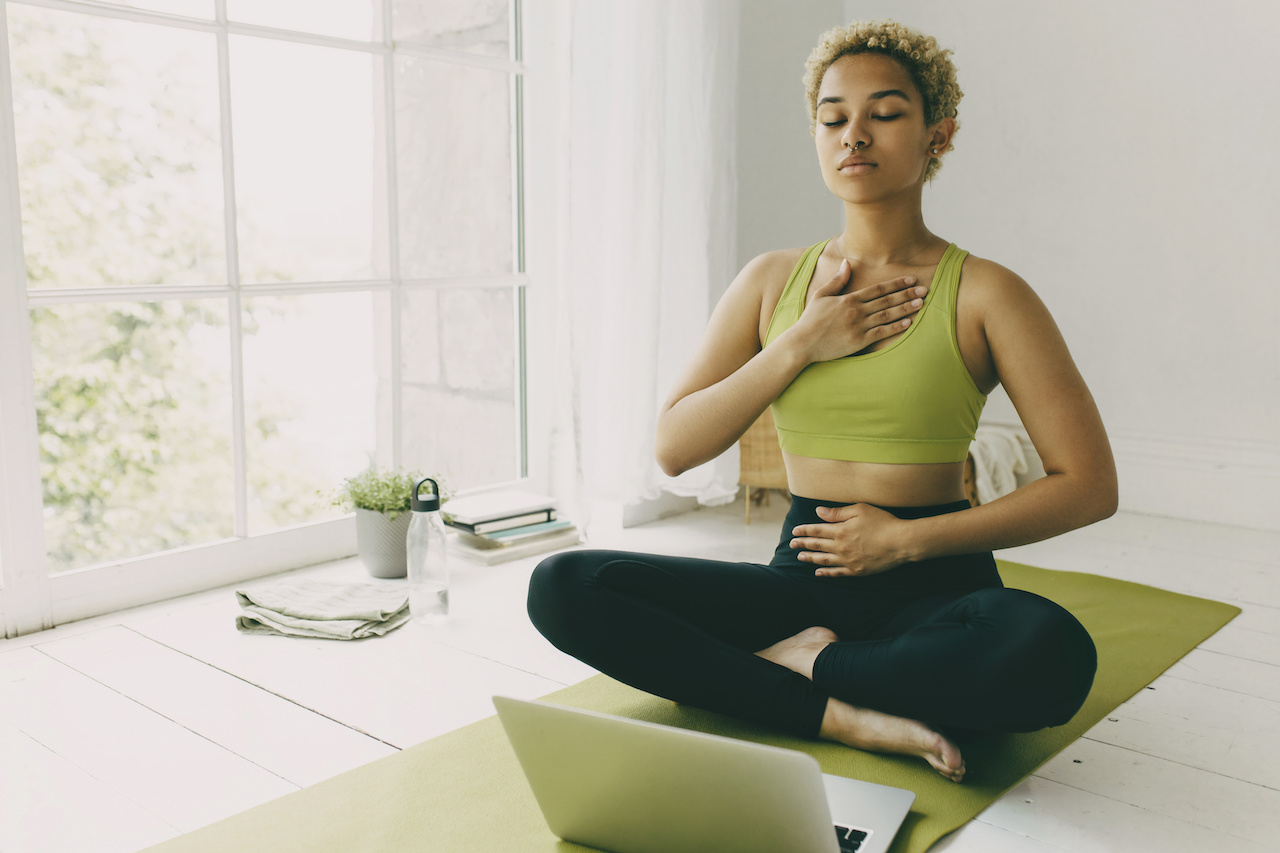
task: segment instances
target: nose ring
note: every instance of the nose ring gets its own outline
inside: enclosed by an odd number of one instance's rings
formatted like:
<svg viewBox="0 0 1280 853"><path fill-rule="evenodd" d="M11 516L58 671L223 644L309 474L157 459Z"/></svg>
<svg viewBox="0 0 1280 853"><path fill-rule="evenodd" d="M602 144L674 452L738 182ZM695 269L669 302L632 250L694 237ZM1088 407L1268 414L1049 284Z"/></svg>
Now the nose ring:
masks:
<svg viewBox="0 0 1280 853"><path fill-rule="evenodd" d="M846 142L845 147L852 151L856 151L866 143L860 140L851 146Z"/></svg>

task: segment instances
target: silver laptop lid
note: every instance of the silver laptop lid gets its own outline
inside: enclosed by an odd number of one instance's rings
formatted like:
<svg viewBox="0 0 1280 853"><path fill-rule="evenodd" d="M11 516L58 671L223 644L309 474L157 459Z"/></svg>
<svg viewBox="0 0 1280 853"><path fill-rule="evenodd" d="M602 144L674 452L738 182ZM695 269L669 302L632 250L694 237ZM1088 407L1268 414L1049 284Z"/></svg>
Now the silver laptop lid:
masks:
<svg viewBox="0 0 1280 853"><path fill-rule="evenodd" d="M564 839L620 853L670 853L732 850L741 853L838 853L826 790L817 760L805 753L560 706L494 697L495 707L551 831ZM915 796L908 791L860 784L894 793L892 824L876 833L874 848L887 847Z"/></svg>

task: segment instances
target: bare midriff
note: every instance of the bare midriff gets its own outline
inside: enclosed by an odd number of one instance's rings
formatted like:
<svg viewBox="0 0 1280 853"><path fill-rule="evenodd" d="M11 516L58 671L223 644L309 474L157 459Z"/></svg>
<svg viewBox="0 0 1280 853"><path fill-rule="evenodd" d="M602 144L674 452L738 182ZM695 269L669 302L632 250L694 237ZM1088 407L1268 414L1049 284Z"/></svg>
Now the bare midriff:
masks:
<svg viewBox="0 0 1280 853"><path fill-rule="evenodd" d="M865 503L888 507L932 506L965 499L963 483L964 462L927 464L897 464L858 462L814 458L784 453L790 491L794 495L837 503Z"/></svg>

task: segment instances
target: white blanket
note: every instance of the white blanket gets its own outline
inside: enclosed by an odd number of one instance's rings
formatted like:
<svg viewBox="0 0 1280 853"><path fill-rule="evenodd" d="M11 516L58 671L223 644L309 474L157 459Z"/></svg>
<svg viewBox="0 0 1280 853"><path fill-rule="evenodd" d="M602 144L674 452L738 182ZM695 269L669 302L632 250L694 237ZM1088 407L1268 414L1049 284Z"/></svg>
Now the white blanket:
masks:
<svg viewBox="0 0 1280 853"><path fill-rule="evenodd" d="M1028 463L1017 432L1008 428L984 425L977 430L976 437L969 450L974 460L978 504L987 504L1017 488L1017 475L1028 472Z"/></svg>

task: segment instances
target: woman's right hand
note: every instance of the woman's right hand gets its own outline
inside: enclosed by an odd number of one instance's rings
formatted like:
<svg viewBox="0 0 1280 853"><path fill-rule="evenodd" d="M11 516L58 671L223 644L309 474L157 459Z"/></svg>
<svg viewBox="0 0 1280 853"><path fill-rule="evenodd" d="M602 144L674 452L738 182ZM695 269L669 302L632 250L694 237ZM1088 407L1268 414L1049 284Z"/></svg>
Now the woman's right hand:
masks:
<svg viewBox="0 0 1280 853"><path fill-rule="evenodd" d="M915 276L906 276L845 292L852 283L851 269L847 260L843 260L835 276L814 291L799 320L788 332L797 338L810 363L837 359L857 353L876 343L906 330L921 307L928 288L918 284Z"/></svg>

